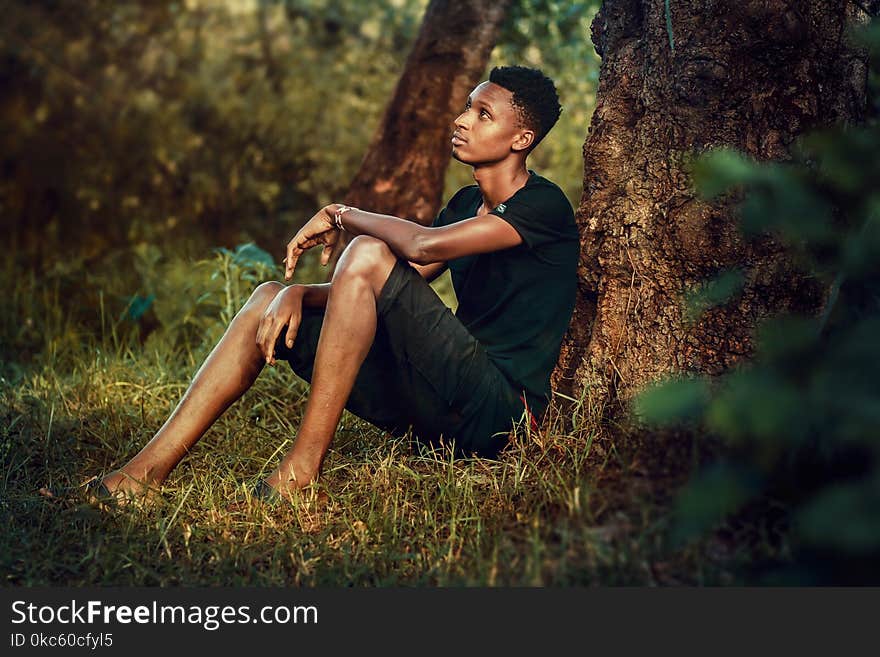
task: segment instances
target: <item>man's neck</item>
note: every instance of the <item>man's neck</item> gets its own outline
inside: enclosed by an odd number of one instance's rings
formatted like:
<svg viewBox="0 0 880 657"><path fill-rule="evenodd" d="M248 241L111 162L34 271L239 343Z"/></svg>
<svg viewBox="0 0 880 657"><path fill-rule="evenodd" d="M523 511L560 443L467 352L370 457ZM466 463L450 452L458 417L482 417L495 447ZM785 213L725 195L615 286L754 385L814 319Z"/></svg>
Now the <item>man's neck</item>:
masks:
<svg viewBox="0 0 880 657"><path fill-rule="evenodd" d="M490 211L498 205L511 197L517 191L525 185L529 178L529 173L524 160L512 162L504 162L474 168L473 174L482 195L486 212Z"/></svg>

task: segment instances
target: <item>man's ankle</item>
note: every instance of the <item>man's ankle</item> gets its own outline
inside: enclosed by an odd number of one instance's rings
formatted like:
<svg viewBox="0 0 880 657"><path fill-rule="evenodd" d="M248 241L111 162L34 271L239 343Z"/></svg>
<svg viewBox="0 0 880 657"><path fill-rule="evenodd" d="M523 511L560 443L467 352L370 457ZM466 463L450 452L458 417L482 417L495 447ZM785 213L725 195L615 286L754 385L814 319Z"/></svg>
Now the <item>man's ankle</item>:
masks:
<svg viewBox="0 0 880 657"><path fill-rule="evenodd" d="M161 485L162 481L151 471L141 471L136 474L132 473L125 468L120 468L109 473L103 478L103 482L111 491L116 490L122 490L135 492Z"/></svg>
<svg viewBox="0 0 880 657"><path fill-rule="evenodd" d="M282 469L280 468L267 479L267 483L278 490L290 490L304 488L317 479L318 471L307 469L297 465L293 465Z"/></svg>

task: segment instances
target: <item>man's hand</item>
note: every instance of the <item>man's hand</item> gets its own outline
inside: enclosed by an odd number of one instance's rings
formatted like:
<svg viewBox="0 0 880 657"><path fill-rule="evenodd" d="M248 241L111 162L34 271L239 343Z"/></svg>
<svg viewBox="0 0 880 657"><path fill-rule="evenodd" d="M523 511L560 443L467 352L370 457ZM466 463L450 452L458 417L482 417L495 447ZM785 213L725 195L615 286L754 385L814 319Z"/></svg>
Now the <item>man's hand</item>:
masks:
<svg viewBox="0 0 880 657"><path fill-rule="evenodd" d="M291 285L279 291L273 300L266 309L260 321L256 334L256 344L270 366L275 364L274 346L282 330L287 326L285 342L288 347L292 347L301 321L302 313L302 304L305 288L299 285Z"/></svg>
<svg viewBox="0 0 880 657"><path fill-rule="evenodd" d="M324 245L320 260L322 267L328 263L339 240L340 231L335 226L333 220L333 213L336 208L335 204L324 207L309 220L290 241L287 246L285 262L286 266L285 273L285 280L291 279L298 259L305 251L319 244Z"/></svg>

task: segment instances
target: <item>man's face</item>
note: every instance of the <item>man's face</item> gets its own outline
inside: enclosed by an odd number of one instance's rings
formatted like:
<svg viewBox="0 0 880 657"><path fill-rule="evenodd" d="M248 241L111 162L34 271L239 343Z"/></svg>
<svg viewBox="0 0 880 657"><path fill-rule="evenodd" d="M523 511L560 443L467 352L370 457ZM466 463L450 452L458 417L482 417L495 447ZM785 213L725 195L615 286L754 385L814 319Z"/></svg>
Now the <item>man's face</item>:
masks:
<svg viewBox="0 0 880 657"><path fill-rule="evenodd" d="M524 150L523 135L532 132L519 125L519 120L512 103L512 92L498 85L487 81L477 86L468 98L465 109L456 119L454 123L455 128L452 138L452 155L461 162L472 165L485 164L501 161L515 151Z"/></svg>

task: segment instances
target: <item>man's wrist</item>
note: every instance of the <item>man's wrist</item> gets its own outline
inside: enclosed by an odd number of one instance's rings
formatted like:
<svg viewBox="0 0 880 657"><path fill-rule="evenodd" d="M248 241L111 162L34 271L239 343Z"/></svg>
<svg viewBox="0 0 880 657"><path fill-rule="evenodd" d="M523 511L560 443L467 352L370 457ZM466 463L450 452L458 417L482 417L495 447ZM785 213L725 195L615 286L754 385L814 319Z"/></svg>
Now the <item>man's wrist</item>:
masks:
<svg viewBox="0 0 880 657"><path fill-rule="evenodd" d="M297 287L291 292L298 297L303 307L325 307L330 284L325 282L322 284L296 284L287 287Z"/></svg>
<svg viewBox="0 0 880 657"><path fill-rule="evenodd" d="M333 203L325 206L324 210L332 224L339 230L345 230L343 222L343 215L350 210L354 210L357 208L343 204L337 203Z"/></svg>

